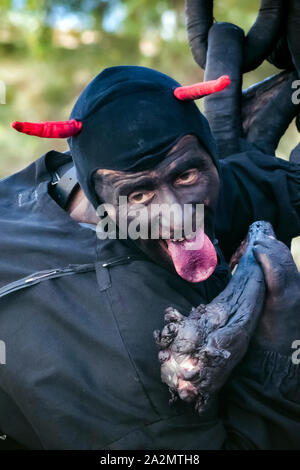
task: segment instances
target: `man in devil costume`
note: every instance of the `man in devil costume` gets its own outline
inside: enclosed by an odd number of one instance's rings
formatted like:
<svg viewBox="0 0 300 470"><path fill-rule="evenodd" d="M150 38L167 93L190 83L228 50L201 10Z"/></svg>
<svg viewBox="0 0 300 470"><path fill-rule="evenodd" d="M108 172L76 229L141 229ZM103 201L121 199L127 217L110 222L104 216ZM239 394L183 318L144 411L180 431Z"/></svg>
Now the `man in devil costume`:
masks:
<svg viewBox="0 0 300 470"><path fill-rule="evenodd" d="M192 87L183 87L164 74L142 67L114 67L103 71L85 89L73 109L70 120L64 123L13 123L17 130L44 137L68 137L80 187L72 183L70 153L49 152L24 170L1 181L1 246L0 333L6 347L6 364L0 366L0 430L30 449L147 449L298 448L300 431L299 368L290 361L291 343L300 337L300 326L296 316L299 311L299 275L287 247L293 237L300 234L299 203L300 167L269 156L247 142L243 142L244 150L219 163L213 138L206 120L192 100L204 95L219 96L232 86L227 77ZM163 327L163 310L171 305L187 316L192 307L209 303L227 286L231 276L227 261L246 235L249 224L260 219L272 222L278 241L272 236L266 243L259 243L255 254L264 272L268 290L260 322L247 353L226 386L207 410L199 416L192 404L178 401L169 406L169 392L161 380L156 346L152 338L153 331ZM200 234L204 240L194 252L195 264L185 252L185 241L168 240L166 249L159 240L100 240L94 229L98 219L94 209L103 201L117 206L118 195L126 195L129 201L150 204L155 198L160 202L203 203L205 207L205 233ZM249 296L249 305L257 300ZM287 296L283 287L289 286Z"/></svg>

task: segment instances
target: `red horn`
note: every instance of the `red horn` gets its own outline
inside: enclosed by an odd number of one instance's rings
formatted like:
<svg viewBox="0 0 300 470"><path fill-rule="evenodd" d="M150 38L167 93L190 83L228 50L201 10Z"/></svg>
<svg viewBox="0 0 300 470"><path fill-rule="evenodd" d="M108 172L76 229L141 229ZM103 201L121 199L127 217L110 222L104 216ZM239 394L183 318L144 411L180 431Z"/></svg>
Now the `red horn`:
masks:
<svg viewBox="0 0 300 470"><path fill-rule="evenodd" d="M174 94L176 98L183 101L188 100L195 100L214 93L221 91L227 87L231 83L229 76L224 75L215 80L198 83L193 85L187 86L183 86L179 87L174 90Z"/></svg>
<svg viewBox="0 0 300 470"><path fill-rule="evenodd" d="M66 121L49 121L38 123L24 122L20 122L16 121L12 123L12 127L18 131L26 134L46 138L66 138L77 135L81 131L82 127L82 122L74 119Z"/></svg>

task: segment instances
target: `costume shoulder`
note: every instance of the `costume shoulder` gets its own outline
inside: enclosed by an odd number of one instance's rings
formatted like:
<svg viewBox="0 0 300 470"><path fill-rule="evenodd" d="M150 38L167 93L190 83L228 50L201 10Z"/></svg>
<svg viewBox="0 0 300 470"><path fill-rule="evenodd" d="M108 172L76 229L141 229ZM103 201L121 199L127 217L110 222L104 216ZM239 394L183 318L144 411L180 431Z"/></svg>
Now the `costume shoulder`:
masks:
<svg viewBox="0 0 300 470"><path fill-rule="evenodd" d="M48 187L51 182L51 171L58 163L62 164L71 159L71 156L52 151L36 160L23 170L0 181L0 244L2 256L0 262L0 286L6 285L37 272L66 266L71 263L76 264L83 264L94 261L95 255L95 234L89 230L85 230L72 220L66 212L58 206L48 193Z"/></svg>
<svg viewBox="0 0 300 470"><path fill-rule="evenodd" d="M221 173L221 188L216 221L216 232L224 255L228 259L246 236L249 225L256 220L268 220L273 225L277 238L289 246L293 237L300 236L300 164L291 163L277 157L267 155L257 150L249 150L226 158L220 161Z"/></svg>
<svg viewBox="0 0 300 470"><path fill-rule="evenodd" d="M2 208L9 207L21 207L25 196L26 191L28 191L27 196L29 196L29 192L35 190L37 186L46 181L50 182L50 173L55 170L55 168L72 160L69 152L63 153L52 150L37 159L20 171L0 180L0 199L1 215L2 213ZM12 212L12 216L16 213Z"/></svg>

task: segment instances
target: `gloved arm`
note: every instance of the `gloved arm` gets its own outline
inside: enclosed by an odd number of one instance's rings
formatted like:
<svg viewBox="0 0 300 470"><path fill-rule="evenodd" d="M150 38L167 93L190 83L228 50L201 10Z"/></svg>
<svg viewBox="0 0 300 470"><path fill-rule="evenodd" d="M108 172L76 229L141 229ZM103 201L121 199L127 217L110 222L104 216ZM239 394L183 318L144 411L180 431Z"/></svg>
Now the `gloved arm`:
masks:
<svg viewBox="0 0 300 470"><path fill-rule="evenodd" d="M254 254L263 271L268 290L263 313L253 338L253 345L285 356L291 356L293 342L300 339L300 275L290 252L284 244L279 241L272 238L267 238L254 247Z"/></svg>
<svg viewBox="0 0 300 470"><path fill-rule="evenodd" d="M227 288L224 293L229 292L228 304L236 303L236 308L226 319L222 309L217 310L214 302L206 306L206 310L195 312L186 320L175 318L175 312L169 312L172 327L169 331L165 330L160 337L162 369L162 379L186 401L196 400L196 407L202 419L207 409L202 397L213 396L219 391L220 406L218 418L223 425L225 434L222 446L226 449L257 449L296 448L300 445L300 367L292 362L291 357L292 351L291 347L294 340L300 338L300 295L299 274L288 249L284 244L267 235L255 240L253 251L263 270L267 287L267 293L264 307L248 351L223 389L224 379L228 379L228 373L239 361L251 333L251 315L254 322L257 310L250 311L253 302L259 304L261 291L254 285L260 282L256 271L247 279L247 272L252 269L250 264L245 275L246 287L240 277L242 268L230 284L241 283L241 293L238 285L231 291ZM249 315L244 311L248 302ZM209 307L214 307L214 313L209 311Z"/></svg>
<svg viewBox="0 0 300 470"><path fill-rule="evenodd" d="M262 1L257 20L247 35L235 24L214 22L213 1L197 0L187 0L186 5L187 27L190 46L196 62L205 69L205 79L210 80L225 74L230 76L231 85L221 92L205 98L205 113L216 142L220 159L222 187L216 222L216 231L222 251L228 260L245 237L250 224L256 220L265 220L271 222L278 238L289 246L292 238L300 235L300 166L275 158L275 151L281 138L292 121L299 113L300 107L291 99L295 90L292 86L297 74L292 67L253 86L242 92L242 81L243 73L256 68L274 50L288 17L288 38L294 59L297 58L297 47L299 15L299 6L289 4L287 9L283 1ZM289 54L285 51L284 58Z"/></svg>
<svg viewBox="0 0 300 470"><path fill-rule="evenodd" d="M284 244L271 238L261 243L254 249L254 253L263 270L267 286L267 295L263 313L260 319L249 349L245 357L241 363L235 370L232 378L223 391L222 396L222 406L224 423L231 437L224 447L228 449L240 448L241 435L253 446L263 449L300 449L300 366L297 362L298 353L293 346L295 341L300 340L300 277L290 252Z"/></svg>
<svg viewBox="0 0 300 470"><path fill-rule="evenodd" d="M300 165L290 163L281 159L267 155L260 151L252 148L251 150L228 157L220 162L221 166L221 179L222 183L216 217L216 235L225 258L228 262L232 255L246 236L249 224L257 220L265 220L271 223L278 239L289 246L292 238L300 235Z"/></svg>

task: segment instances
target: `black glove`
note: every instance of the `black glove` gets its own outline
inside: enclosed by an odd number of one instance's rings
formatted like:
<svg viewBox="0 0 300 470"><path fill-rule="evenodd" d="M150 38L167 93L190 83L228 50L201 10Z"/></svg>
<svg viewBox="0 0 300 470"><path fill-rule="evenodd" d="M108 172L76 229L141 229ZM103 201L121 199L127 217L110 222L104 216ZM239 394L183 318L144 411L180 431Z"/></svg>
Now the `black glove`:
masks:
<svg viewBox="0 0 300 470"><path fill-rule="evenodd" d="M245 354L263 308L265 293L265 285L262 271L253 254L254 242L257 250L261 249L262 244L267 242L274 233L270 224L265 222L255 222L250 228L247 241L247 248L241 259L235 274L225 290L207 305L201 305L192 311L189 316L185 317L171 307L164 313L167 324L161 332L155 331L155 338L160 350L159 354L162 381L166 383L174 396L178 395L184 401L195 401L197 410L202 413L206 408L208 403L224 384L234 368L241 360Z"/></svg>
<svg viewBox="0 0 300 470"><path fill-rule="evenodd" d="M267 237L257 242L253 249L255 256L263 271L267 287L267 293L263 313L258 323L253 339L253 344L256 344L265 349L274 351L284 355L288 355L292 353L292 343L296 340L300 340L300 276L290 251L285 244L271 237Z"/></svg>

